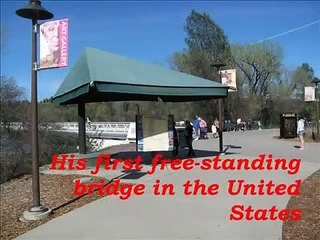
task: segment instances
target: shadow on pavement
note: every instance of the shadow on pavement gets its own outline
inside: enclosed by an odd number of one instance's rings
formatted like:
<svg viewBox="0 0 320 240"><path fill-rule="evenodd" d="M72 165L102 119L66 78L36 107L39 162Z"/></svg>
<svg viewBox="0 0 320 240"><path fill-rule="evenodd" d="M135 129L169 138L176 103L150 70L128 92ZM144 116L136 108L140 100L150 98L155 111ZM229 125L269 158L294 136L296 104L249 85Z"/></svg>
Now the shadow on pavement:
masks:
<svg viewBox="0 0 320 240"><path fill-rule="evenodd" d="M147 173L148 172L143 172L138 170L134 170L135 169L131 170L125 170L121 171L126 175L124 175L116 178L121 179L138 179L146 175Z"/></svg>
<svg viewBox="0 0 320 240"><path fill-rule="evenodd" d="M131 151L123 152L116 154L112 155L113 159L135 159L139 156L141 156L143 160L142 164L146 165L150 165L152 164L152 160L157 154L161 154L162 155L162 159L172 159L170 160L179 159L186 159L191 158L187 156L188 152L188 149L180 149L178 155L174 157L172 151L167 151L147 152L141 152ZM196 158L205 158L217 156L221 153L217 151L215 151L199 150L195 149ZM225 155L230 155L235 154L237 153L231 152L229 152L225 151Z"/></svg>
<svg viewBox="0 0 320 240"><path fill-rule="evenodd" d="M72 203L90 194L86 193L81 195L80 195L60 205L52 209L52 213L53 213L59 209L63 207L67 206ZM114 178L113 178L105 183L103 186L104 189L107 185L111 184L114 180L124 178L126 174L124 173L120 175ZM93 190L92 193L96 192L100 189L97 188Z"/></svg>
<svg viewBox="0 0 320 240"><path fill-rule="evenodd" d="M139 152L133 151L121 152L112 154L112 159L134 159L140 155L143 160L142 164L147 165L151 165L153 157L157 154L162 154L163 158L172 160L177 159L187 159L190 157L187 157L188 149L184 149L180 148L179 153L175 158L173 155L173 151L145 152ZM111 179L104 184L103 188L110 184L117 179L138 179L146 175L148 173L146 172L133 169L131 170L122 170L120 175ZM196 158L202 158L215 157L221 153L217 151L199 150L195 149ZM57 210L70 204L89 194L84 194L79 196L78 196L71 200L52 209L53 212L57 211ZM225 155L237 154L232 152L227 152L228 149L238 149L242 146L229 145L225 145L225 149L224 151ZM97 153L94 153L94 156L91 158L96 158ZM99 190L97 189L92 191L95 192ZM92 163L96 163L93 160Z"/></svg>

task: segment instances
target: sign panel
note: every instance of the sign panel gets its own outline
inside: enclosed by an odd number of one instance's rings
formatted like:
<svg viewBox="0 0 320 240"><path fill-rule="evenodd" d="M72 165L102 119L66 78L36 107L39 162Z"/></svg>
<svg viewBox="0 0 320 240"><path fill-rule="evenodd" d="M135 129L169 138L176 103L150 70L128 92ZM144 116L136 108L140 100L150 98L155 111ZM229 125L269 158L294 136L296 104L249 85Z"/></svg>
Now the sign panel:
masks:
<svg viewBox="0 0 320 240"><path fill-rule="evenodd" d="M219 72L221 75L221 83L224 85L231 87L232 88L227 90L230 92L232 92L236 91L236 69L231 69L229 70L222 70Z"/></svg>
<svg viewBox="0 0 320 240"><path fill-rule="evenodd" d="M156 151L172 151L174 143L173 138L173 115L165 116L167 115L160 115L162 116L156 115L158 116L137 116L136 120L137 142L137 150L141 152Z"/></svg>
<svg viewBox="0 0 320 240"><path fill-rule="evenodd" d="M295 117L296 119L297 115L294 113L284 113L280 116L285 117Z"/></svg>
<svg viewBox="0 0 320 240"><path fill-rule="evenodd" d="M304 90L305 101L307 102L310 101L315 101L315 87L305 87Z"/></svg>
<svg viewBox="0 0 320 240"><path fill-rule="evenodd" d="M68 65L68 19L62 19L58 20L46 22L40 25L40 69L54 68L67 67Z"/></svg>

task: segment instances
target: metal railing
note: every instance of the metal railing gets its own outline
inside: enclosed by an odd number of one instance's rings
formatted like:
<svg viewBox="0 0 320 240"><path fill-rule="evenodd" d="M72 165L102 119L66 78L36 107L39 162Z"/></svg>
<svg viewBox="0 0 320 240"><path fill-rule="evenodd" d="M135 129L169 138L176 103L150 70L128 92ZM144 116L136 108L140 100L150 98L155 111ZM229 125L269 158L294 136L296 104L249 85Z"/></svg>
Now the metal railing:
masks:
<svg viewBox="0 0 320 240"><path fill-rule="evenodd" d="M129 131L130 122L92 122L86 124L86 132L87 136L94 138L120 139L126 139ZM55 123L54 131L66 132L71 133L78 133L78 123L76 122L57 122L59 123Z"/></svg>

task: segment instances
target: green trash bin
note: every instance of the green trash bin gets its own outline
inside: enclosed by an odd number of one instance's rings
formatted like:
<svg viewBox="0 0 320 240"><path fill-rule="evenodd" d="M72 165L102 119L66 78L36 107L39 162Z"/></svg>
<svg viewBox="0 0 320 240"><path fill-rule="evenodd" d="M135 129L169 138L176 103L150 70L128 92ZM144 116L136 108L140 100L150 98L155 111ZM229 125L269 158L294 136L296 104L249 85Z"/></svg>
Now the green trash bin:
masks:
<svg viewBox="0 0 320 240"><path fill-rule="evenodd" d="M178 143L180 148L184 148L188 146L187 144L186 137L186 131L184 127L176 127L178 138Z"/></svg>
<svg viewBox="0 0 320 240"><path fill-rule="evenodd" d="M293 113L282 113L280 116L280 138L296 138L297 136L297 114Z"/></svg>

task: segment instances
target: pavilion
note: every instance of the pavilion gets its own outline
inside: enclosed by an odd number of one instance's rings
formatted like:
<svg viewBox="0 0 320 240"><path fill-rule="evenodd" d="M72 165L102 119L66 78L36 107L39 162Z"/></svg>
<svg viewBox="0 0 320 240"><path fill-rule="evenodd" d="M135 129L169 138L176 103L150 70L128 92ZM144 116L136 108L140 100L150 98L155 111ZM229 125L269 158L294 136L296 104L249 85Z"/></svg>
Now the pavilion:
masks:
<svg viewBox="0 0 320 240"><path fill-rule="evenodd" d="M53 98L53 103L61 105L78 104L79 148L80 154L86 154L86 145L85 104L92 102L125 101L158 101L159 97L163 102L183 102L205 100L221 98L226 98L228 94L228 87L219 83L191 75L169 69L158 65L146 63L92 48L86 48L76 63L60 86Z"/></svg>

